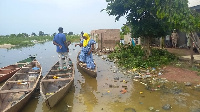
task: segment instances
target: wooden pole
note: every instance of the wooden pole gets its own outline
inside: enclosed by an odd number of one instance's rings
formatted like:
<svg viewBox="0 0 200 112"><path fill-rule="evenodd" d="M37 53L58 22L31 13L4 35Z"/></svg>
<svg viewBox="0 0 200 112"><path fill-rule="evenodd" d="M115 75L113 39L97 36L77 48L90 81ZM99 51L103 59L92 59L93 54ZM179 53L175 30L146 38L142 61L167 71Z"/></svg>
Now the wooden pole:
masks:
<svg viewBox="0 0 200 112"><path fill-rule="evenodd" d="M191 58L190 63L192 67L194 59L193 54L193 38L192 40L193 36L193 34L194 33L190 32L191 34L190 35L192 36L189 36L190 40L190 50Z"/></svg>
<svg viewBox="0 0 200 112"><path fill-rule="evenodd" d="M101 52L102 50L102 42L103 44L102 39L102 32L101 35Z"/></svg>

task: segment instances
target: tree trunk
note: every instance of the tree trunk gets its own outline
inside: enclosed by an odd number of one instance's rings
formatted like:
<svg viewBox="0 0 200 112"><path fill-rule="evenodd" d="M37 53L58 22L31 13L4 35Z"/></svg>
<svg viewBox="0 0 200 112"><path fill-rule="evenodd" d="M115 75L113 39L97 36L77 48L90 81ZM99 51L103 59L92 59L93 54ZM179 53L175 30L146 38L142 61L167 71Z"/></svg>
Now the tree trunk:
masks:
<svg viewBox="0 0 200 112"><path fill-rule="evenodd" d="M163 49L164 47L164 38L162 36L160 39L160 48Z"/></svg>
<svg viewBox="0 0 200 112"><path fill-rule="evenodd" d="M192 67L193 65L194 58L193 55L193 38L192 40L193 36L193 33L191 32L190 31L191 35L190 37L189 35L190 41L190 50L191 58L190 63Z"/></svg>
<svg viewBox="0 0 200 112"><path fill-rule="evenodd" d="M150 43L150 37L147 37L145 38L146 42L145 40L146 44L146 56L148 59L151 54Z"/></svg>

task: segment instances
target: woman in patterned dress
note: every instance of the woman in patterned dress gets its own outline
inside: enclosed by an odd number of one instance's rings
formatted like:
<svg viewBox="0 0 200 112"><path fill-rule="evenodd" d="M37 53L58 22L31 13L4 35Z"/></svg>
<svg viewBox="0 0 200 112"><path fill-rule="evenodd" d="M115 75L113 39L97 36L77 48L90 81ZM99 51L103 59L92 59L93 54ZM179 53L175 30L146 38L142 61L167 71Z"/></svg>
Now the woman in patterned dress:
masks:
<svg viewBox="0 0 200 112"><path fill-rule="evenodd" d="M83 36L83 40L78 44L75 44L75 47L78 45L81 47L82 47L82 49L79 56L79 61L83 62L81 63L85 63L87 64L87 68L92 69L96 68L95 67L94 61L93 60L92 51L94 48L94 44L96 44L96 42L92 39L91 39L87 33L84 33Z"/></svg>

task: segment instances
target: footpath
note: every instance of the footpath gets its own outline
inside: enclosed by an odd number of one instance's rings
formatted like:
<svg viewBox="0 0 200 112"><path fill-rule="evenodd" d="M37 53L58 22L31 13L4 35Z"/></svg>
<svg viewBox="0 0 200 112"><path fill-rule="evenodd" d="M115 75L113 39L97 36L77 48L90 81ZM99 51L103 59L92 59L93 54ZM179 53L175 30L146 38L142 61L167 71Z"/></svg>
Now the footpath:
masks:
<svg viewBox="0 0 200 112"><path fill-rule="evenodd" d="M177 55L177 57L178 55L180 59L187 60L189 61L191 58L190 50L189 49L175 48L164 48L166 49L170 52ZM198 53L194 53L193 51L194 62L199 63L200 63L200 54Z"/></svg>

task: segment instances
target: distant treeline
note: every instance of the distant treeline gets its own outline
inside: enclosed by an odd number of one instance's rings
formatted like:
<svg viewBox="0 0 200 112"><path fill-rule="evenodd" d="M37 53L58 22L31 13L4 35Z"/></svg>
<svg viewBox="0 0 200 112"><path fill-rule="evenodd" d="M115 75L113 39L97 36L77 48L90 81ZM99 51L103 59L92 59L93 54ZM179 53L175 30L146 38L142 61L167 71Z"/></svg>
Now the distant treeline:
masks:
<svg viewBox="0 0 200 112"><path fill-rule="evenodd" d="M17 36L0 36L0 45L7 44L15 45L17 47L21 47L32 46L36 44L37 43L43 43L48 41L52 41L53 40L53 36L33 36L29 37L19 36L21 37ZM76 42L78 42L80 40L80 36L78 35L68 35L66 36L67 40L67 41Z"/></svg>

